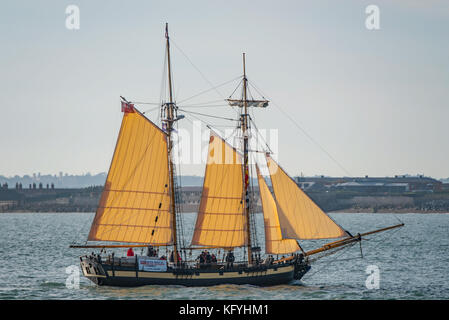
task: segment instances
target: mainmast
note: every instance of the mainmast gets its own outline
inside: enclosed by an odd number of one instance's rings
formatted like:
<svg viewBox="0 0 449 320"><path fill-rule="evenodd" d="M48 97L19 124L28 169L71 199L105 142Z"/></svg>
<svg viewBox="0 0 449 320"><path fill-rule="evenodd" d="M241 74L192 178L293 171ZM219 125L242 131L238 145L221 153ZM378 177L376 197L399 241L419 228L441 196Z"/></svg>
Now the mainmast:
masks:
<svg viewBox="0 0 449 320"><path fill-rule="evenodd" d="M248 264L252 264L252 243L250 225L250 205L249 188L248 147L248 111L247 88L246 68L245 61L245 53L243 53L243 93L244 111L241 117L241 125L243 136L244 163L243 165L244 175L244 192L243 192L245 199L245 211L247 228L248 252Z"/></svg>
<svg viewBox="0 0 449 320"><path fill-rule="evenodd" d="M162 120L166 122L166 129L168 133L168 154L170 187L171 207L173 234L173 259L175 264L178 265L178 253L177 246L178 248L177 237L176 210L175 197L174 171L173 158L173 145L172 138L173 124L175 120L175 113L177 108L173 102L172 87L171 69L170 54L170 47L168 31L168 23L166 23L166 31L165 35L166 39L166 45L168 68L169 99L169 102L164 104L164 109L166 117Z"/></svg>

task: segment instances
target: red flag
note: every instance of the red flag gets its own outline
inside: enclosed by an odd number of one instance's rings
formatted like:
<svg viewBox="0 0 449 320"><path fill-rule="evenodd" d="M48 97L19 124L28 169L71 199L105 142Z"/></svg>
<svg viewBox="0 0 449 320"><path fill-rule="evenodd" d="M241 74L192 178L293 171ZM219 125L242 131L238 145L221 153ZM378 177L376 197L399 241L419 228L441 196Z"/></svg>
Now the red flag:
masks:
<svg viewBox="0 0 449 320"><path fill-rule="evenodd" d="M134 105L130 103L123 101L121 103L121 111L125 113L133 113L134 111Z"/></svg>

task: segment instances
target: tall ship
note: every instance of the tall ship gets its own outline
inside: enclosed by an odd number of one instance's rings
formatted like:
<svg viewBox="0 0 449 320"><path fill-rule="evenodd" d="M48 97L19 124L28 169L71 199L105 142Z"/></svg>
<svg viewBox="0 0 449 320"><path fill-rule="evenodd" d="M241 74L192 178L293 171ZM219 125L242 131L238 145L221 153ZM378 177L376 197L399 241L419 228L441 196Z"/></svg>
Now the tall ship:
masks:
<svg viewBox="0 0 449 320"><path fill-rule="evenodd" d="M201 199L191 240L187 242L183 217L181 210L180 179L174 159L174 145L177 122L184 118L173 96L169 30L165 25L168 99L160 104L161 127L157 125L137 109L137 104L121 96L123 117L114 153L102 194L86 243L72 244L70 248L94 249L91 253L79 257L83 275L97 285L120 286L163 285L208 286L223 284L248 284L262 286L283 284L301 279L310 269L314 256L328 254L362 241L364 236L404 226L400 224L364 233L353 235L338 224L313 202L280 165L274 160L268 146L263 150L253 150L250 143L252 126L256 126L249 112L250 108L267 108L269 100L249 98L244 53L243 58L243 74L240 78L241 97L225 99L229 106L238 110L238 116L235 120L239 143L235 147L211 127ZM262 207L264 230L264 247L260 246L256 231L256 205L255 194L258 187ZM300 242L315 239L333 239L317 249L305 251ZM250 164L250 157L253 152L263 153L264 163ZM262 166L269 172L267 179L261 173ZM127 256L121 256L124 250L128 250Z"/></svg>

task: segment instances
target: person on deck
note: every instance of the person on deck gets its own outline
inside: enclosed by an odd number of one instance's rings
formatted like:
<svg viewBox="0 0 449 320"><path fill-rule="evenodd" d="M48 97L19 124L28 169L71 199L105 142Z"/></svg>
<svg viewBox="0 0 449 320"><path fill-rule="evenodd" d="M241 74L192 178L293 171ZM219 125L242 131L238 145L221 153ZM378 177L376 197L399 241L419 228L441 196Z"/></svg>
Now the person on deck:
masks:
<svg viewBox="0 0 449 320"><path fill-rule="evenodd" d="M233 268L233 263L235 259L234 255L232 251L229 251L229 252L226 257L227 267L227 269L232 268Z"/></svg>
<svg viewBox="0 0 449 320"><path fill-rule="evenodd" d="M204 250L198 257L198 259L197 257L198 263L200 268L204 268L205 261L205 257Z"/></svg>
<svg viewBox="0 0 449 320"><path fill-rule="evenodd" d="M156 254L154 253L156 253L152 245L149 245L147 249L147 256L152 257L156 256Z"/></svg>
<svg viewBox="0 0 449 320"><path fill-rule="evenodd" d="M208 264L208 266L211 262L212 257L211 256L209 252L207 250L206 252L206 258L205 256L206 260L206 264Z"/></svg>
<svg viewBox="0 0 449 320"><path fill-rule="evenodd" d="M134 252L132 248L129 248L127 252L127 257L131 257L134 256Z"/></svg>
<svg viewBox="0 0 449 320"><path fill-rule="evenodd" d="M174 252L175 251L171 252L170 257L170 262L174 262ZM177 258L178 262L181 262L182 261L181 256L180 256L178 251L177 250L176 254L178 258L178 260Z"/></svg>

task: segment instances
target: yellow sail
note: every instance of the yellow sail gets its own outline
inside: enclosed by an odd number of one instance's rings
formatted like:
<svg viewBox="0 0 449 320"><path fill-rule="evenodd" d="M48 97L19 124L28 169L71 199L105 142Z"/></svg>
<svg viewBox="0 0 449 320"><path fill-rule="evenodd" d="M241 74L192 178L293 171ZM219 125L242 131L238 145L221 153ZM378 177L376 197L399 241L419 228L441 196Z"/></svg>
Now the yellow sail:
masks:
<svg viewBox="0 0 449 320"><path fill-rule="evenodd" d="M283 239L282 237L277 210L277 205L262 175L260 174L258 166L256 166L257 171L259 188L263 211L265 234L265 252L269 254L285 254L295 252L300 249L296 240L290 239Z"/></svg>
<svg viewBox="0 0 449 320"><path fill-rule="evenodd" d="M154 124L135 109L127 110L124 114L116 147L101 198L88 238L92 241L109 241L156 244L169 244L173 243L172 226L172 216L170 212L170 194L168 164L167 135Z"/></svg>
<svg viewBox="0 0 449 320"><path fill-rule="evenodd" d="M192 238L192 245L199 245L219 247L235 247L242 246L247 244L246 233L246 223L243 199L243 186L242 157L237 151L217 135L211 131L207 163L200 205L195 227L194 234Z"/></svg>
<svg viewBox="0 0 449 320"><path fill-rule="evenodd" d="M267 162L275 196L278 206L278 212L282 235L283 238L298 239L320 239L337 238L349 235L338 225L311 200L286 173L282 168L267 155Z"/></svg>

